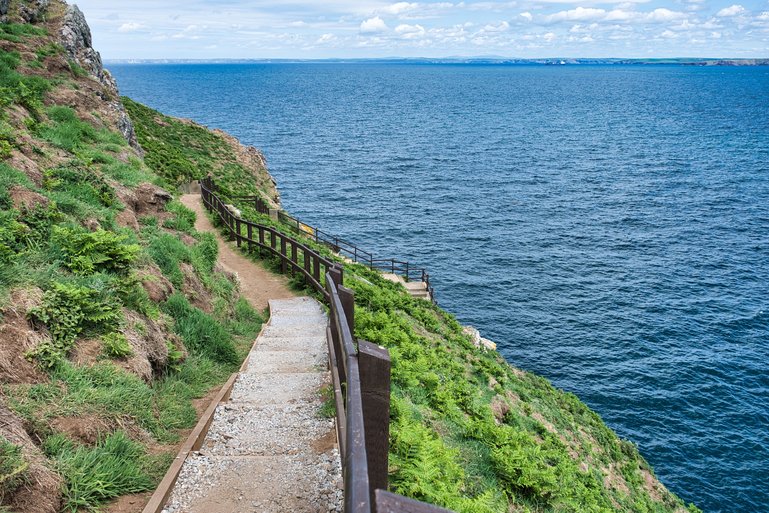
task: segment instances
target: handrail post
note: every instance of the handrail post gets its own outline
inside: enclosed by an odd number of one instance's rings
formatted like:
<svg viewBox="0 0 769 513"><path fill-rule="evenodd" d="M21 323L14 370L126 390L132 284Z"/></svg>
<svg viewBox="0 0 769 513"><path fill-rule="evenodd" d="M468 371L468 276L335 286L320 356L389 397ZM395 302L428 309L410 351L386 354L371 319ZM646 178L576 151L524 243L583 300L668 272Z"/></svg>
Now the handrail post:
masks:
<svg viewBox="0 0 769 513"><path fill-rule="evenodd" d="M329 275L330 274L334 283L337 287L343 284L343 268L336 263L329 271Z"/></svg>
<svg viewBox="0 0 769 513"><path fill-rule="evenodd" d="M369 480L371 502L375 505L375 490L388 488L389 424L390 418L391 362L389 352L385 348L364 340L358 340L358 357L361 385L361 389Z"/></svg>
<svg viewBox="0 0 769 513"><path fill-rule="evenodd" d="M344 313L350 332L350 333L354 333L354 291L345 287L340 285L338 288L339 297L342 304Z"/></svg>
<svg viewBox="0 0 769 513"><path fill-rule="evenodd" d="M285 236L281 236L280 239L281 264L281 270L284 275L287 269L287 265L286 260L287 260L286 251L286 240Z"/></svg>

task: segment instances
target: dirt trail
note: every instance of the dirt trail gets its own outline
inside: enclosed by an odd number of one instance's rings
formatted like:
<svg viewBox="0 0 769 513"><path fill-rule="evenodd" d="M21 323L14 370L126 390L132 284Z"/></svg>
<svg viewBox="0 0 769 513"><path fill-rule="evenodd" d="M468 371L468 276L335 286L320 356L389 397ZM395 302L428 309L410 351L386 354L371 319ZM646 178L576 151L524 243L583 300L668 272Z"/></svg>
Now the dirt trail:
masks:
<svg viewBox="0 0 769 513"><path fill-rule="evenodd" d="M226 270L237 274L241 284L241 294L256 308L261 311L267 308L269 299L283 299L296 297L300 294L295 292L289 287L287 278L268 271L257 263L245 257L224 241L221 235L208 218L205 211L199 194L185 194L179 199L183 204L195 212L197 217L195 227L198 231L214 233L217 237L219 252L219 261Z"/></svg>

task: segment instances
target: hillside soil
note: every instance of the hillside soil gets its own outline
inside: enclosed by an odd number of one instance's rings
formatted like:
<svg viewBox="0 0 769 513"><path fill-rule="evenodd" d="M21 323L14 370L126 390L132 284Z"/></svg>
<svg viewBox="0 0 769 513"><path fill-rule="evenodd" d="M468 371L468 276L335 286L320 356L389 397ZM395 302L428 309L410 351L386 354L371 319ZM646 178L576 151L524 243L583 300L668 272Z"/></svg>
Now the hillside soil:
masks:
<svg viewBox="0 0 769 513"><path fill-rule="evenodd" d="M224 241L207 216L199 194L185 194L179 200L188 208L194 211L196 215L195 229L201 232L208 232L216 234L219 250L219 262L225 270L236 274L241 284L241 293L257 310L262 311L268 307L268 299L284 299L297 297L297 293L292 290L286 277L272 273L241 254Z"/></svg>

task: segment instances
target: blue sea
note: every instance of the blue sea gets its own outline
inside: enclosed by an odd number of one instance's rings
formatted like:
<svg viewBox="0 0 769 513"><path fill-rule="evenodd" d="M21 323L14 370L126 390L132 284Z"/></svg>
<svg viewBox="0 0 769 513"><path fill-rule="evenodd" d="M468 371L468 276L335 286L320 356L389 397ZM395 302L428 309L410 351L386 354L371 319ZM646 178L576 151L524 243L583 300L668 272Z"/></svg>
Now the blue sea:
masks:
<svg viewBox="0 0 769 513"><path fill-rule="evenodd" d="M548 377L557 386L577 394L622 436L635 442L668 488L708 512L764 512L769 504L769 68L654 66L526 66L366 63L277 63L234 65L112 65L122 93L162 111L222 129L263 150L280 189L284 207L303 220L355 241L379 257L406 258L429 269L439 304L495 342L509 363Z"/></svg>

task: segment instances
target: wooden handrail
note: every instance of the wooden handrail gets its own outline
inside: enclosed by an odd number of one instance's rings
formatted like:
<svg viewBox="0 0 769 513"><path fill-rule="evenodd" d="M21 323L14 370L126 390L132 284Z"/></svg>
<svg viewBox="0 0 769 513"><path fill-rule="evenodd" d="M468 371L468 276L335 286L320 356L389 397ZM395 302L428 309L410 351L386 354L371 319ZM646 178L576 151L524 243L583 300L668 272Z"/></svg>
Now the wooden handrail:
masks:
<svg viewBox="0 0 769 513"><path fill-rule="evenodd" d="M331 372L336 406L337 433L344 477L344 513L444 513L449 511L444 509L387 492L388 472L390 400L390 356L386 349L366 341L354 339L354 292L343 286L343 268L300 242L271 227L246 220L235 214L215 193L215 185L209 177L200 181L203 202L208 211L217 216L226 228L231 239L241 248L244 243L252 252L254 248L280 258L282 272L301 273L306 281L322 294L329 307L329 324L327 328L327 339L329 351L329 367Z"/></svg>
<svg viewBox="0 0 769 513"><path fill-rule="evenodd" d="M372 269L386 271L403 276L408 281L416 279L425 283L427 289L430 293L430 298L434 301L434 291L429 280L429 275L425 268L414 267L407 261L401 261L394 259L374 259L373 254L338 236L324 231L317 227L305 223L281 210L277 210L277 219L285 224L297 233L302 234L328 246L333 251L349 258L355 262L365 265ZM227 196L233 200L240 200L253 205L256 211L263 214L270 215L270 206L259 196L253 195L245 196ZM209 178L209 184L213 184Z"/></svg>

